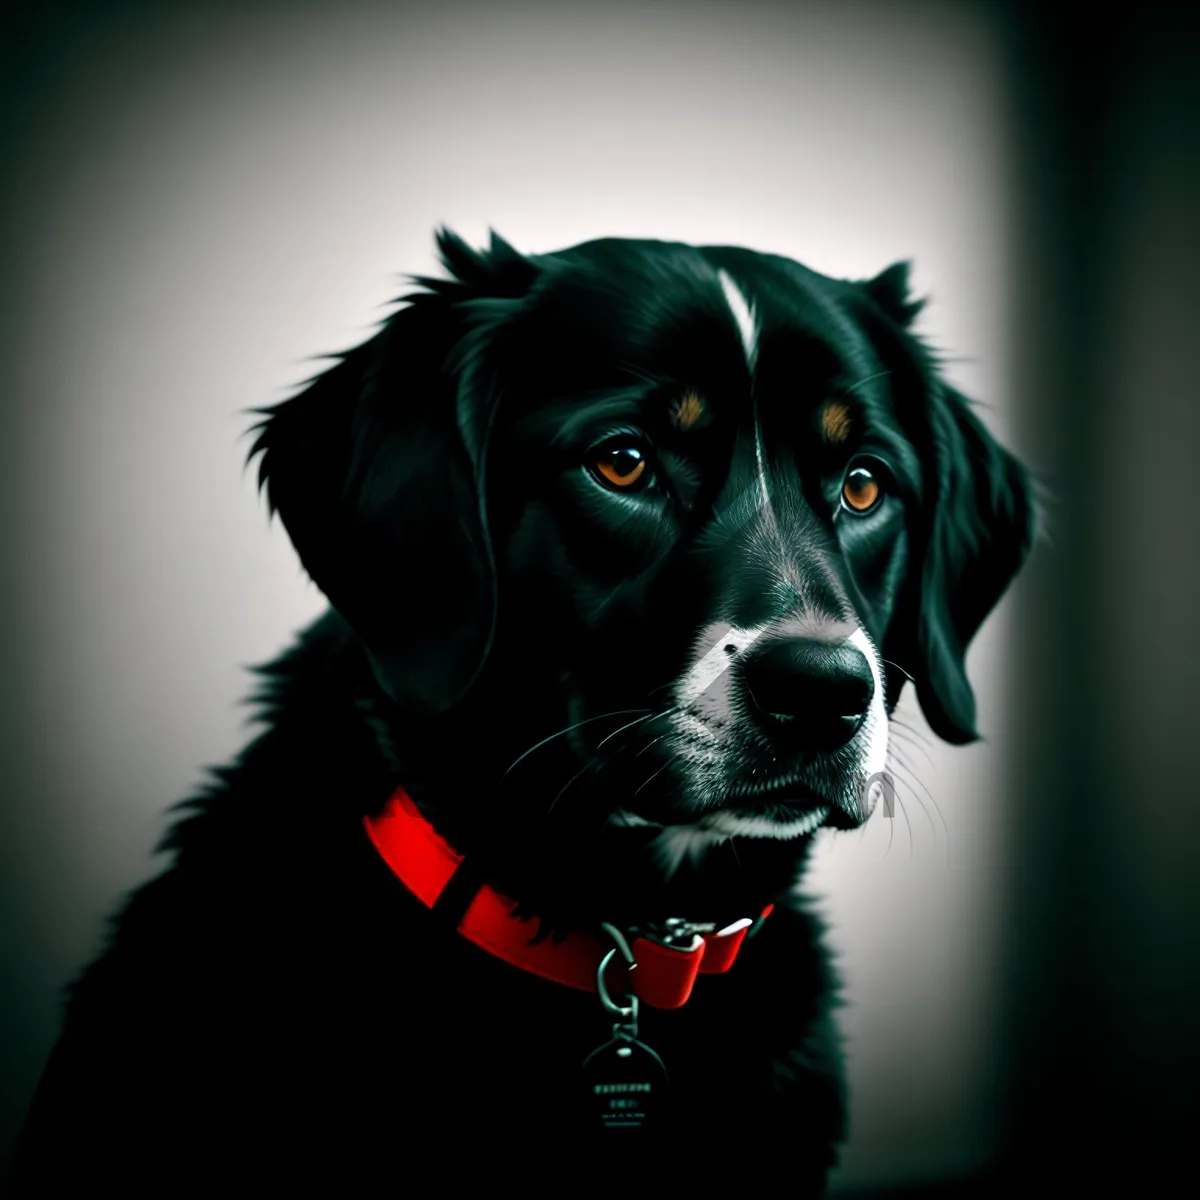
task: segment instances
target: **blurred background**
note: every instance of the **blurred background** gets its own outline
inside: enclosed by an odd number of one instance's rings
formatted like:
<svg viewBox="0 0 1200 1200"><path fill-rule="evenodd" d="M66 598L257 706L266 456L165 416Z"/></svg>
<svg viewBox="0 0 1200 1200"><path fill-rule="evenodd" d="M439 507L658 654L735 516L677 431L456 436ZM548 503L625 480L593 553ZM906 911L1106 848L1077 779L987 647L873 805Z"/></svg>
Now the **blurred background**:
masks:
<svg viewBox="0 0 1200 1200"><path fill-rule="evenodd" d="M911 257L916 290L932 299L917 328L949 356L948 378L984 405L984 420L1050 484L1050 538L984 629L969 657L985 742L962 750L939 745L906 695L897 737L899 806L857 834L823 840L811 876L846 983L852 1136L832 1189L838 1195L980 1195L1032 1186L1106 1184L1128 1171L1147 1189L1186 1158L1197 1109L1200 912L1190 751L1200 704L1200 529L1191 487L1200 440L1195 323L1200 199L1200 41L1185 11L1149 3L1111 14L1013 2L741 3L207 3L10 5L0 55L0 545L4 567L0 758L0 1174L58 1024L61 988L98 948L103 919L127 890L166 864L153 854L167 808L246 740L247 665L274 657L324 606L243 470L249 408L283 397L325 355L365 338L410 274L433 270L432 230L442 222L478 243L491 227L529 253L610 234L741 245L787 255L827 274L859 278Z"/></svg>

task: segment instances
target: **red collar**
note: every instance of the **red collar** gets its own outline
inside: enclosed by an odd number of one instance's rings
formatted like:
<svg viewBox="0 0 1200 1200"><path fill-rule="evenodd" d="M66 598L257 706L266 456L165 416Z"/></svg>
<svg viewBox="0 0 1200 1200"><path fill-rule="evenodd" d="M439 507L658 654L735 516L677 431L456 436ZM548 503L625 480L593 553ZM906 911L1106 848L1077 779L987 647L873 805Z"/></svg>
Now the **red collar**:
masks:
<svg viewBox="0 0 1200 1200"><path fill-rule="evenodd" d="M570 933L562 942L547 940L532 944L527 920L512 916L516 903L484 884L474 896L457 927L460 934L502 960L541 977L584 991L596 992L598 968L615 943L601 936L582 932ZM718 974L730 970L752 921L748 917L716 932L692 935L689 946L674 946L645 933L635 937L630 947L638 969L632 971L633 991L643 1003L662 1009L675 1009L687 1002L698 974ZM402 787L398 787L379 816L363 818L367 834L386 863L409 891L427 907L432 908L463 860L425 819ZM617 981L621 973L620 959L613 963L614 996L628 990ZM768 906L759 917L765 918L774 906Z"/></svg>

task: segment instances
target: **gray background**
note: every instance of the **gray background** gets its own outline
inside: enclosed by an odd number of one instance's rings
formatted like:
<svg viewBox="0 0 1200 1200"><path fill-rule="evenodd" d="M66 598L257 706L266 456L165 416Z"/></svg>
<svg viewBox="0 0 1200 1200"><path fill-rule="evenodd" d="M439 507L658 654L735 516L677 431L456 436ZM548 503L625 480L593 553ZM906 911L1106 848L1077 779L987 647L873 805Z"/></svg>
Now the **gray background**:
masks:
<svg viewBox="0 0 1200 1200"><path fill-rule="evenodd" d="M847 990L853 1128L839 1189L973 1176L1051 1129L1065 1146L1103 1087L1195 1058L1186 955L1195 953L1188 829L1181 747L1195 694L1196 537L1187 482L1197 443L1180 278L1196 159L1189 133L1190 36L1141 25L1088 33L1012 6L931 3L835 5L208 5L44 6L24 12L9 47L3 290L5 653L0 909L0 1164L58 1023L57 990L96 948L104 913L152 869L164 811L245 740L245 665L272 657L323 605L244 471L246 408L279 398L313 369L312 356L351 346L370 331L407 273L433 269L432 228L443 221L477 243L490 227L531 253L606 234L740 244L788 255L831 275L864 276L911 256L917 291L933 295L919 328L951 356L950 380L984 402L990 427L1053 479L1055 537L980 635L969 660L986 743L956 751L937 744L907 696L897 766L903 810L855 835L824 838L810 882L829 918Z"/></svg>

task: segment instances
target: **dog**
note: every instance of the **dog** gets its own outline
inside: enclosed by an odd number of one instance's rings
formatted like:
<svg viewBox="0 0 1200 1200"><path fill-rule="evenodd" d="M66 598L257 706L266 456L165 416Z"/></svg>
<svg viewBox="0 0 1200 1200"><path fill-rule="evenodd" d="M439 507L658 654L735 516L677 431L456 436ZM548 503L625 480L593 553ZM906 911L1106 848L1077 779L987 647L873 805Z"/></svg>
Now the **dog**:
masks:
<svg viewBox="0 0 1200 1200"><path fill-rule="evenodd" d="M1030 471L990 435L911 326L919 310L904 261L867 280L836 280L766 252L638 240L601 239L552 254L524 255L497 236L478 251L445 229L436 235L446 277L421 278L376 333L279 404L253 411L260 486L330 608L278 660L258 669L261 732L181 810L162 844L173 864L126 900L101 954L79 977L27 1119L13 1178L18 1195L60 1195L83 1184L157 1195L235 1186L361 1194L436 1186L563 1190L777 1179L797 1196L820 1196L845 1138L845 1090L835 1016L839 993L817 919L797 890L815 833L860 827L882 794L889 719L907 682L937 736L958 745L977 737L966 648L1029 554L1037 525Z"/></svg>

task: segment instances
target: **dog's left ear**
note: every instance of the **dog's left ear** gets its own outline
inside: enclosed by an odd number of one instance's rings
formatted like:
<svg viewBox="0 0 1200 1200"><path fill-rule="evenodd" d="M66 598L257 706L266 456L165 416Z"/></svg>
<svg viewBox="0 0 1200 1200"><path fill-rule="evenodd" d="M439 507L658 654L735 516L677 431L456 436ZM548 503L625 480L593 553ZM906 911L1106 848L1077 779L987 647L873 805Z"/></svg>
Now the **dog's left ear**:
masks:
<svg viewBox="0 0 1200 1200"><path fill-rule="evenodd" d="M1024 563L1034 540L1035 512L1030 475L1025 467L990 435L961 394L936 379L929 388L935 466L928 501L933 505L917 604L917 635L913 674L922 709L933 731L949 743L964 744L977 739L974 694L966 675L965 658L969 644Z"/></svg>
<svg viewBox="0 0 1200 1200"><path fill-rule="evenodd" d="M426 714L444 711L470 687L488 657L496 623L496 580L487 509L485 471L488 440L499 392L490 372L489 348L506 320L514 315L539 271L494 234L490 250L476 252L447 230L437 242L451 279L416 279L423 288L369 340L348 353L294 397L266 410L250 455L262 454L258 475L308 574L359 637L381 687L403 711Z"/></svg>
<svg viewBox="0 0 1200 1200"><path fill-rule="evenodd" d="M964 665L970 643L1026 560L1034 540L1037 523L1033 479L1026 467L993 437L972 410L971 402L943 381L931 354L907 330L924 303L909 298L909 263L899 263L861 285L884 320L886 342L900 349L893 374L897 388L912 393L902 399L903 419L927 466L921 513L910 525L910 571L885 642L885 655L904 670L915 685L922 710L933 732L950 743L963 744L977 740L975 699ZM890 679L889 695L896 696L904 678Z"/></svg>

